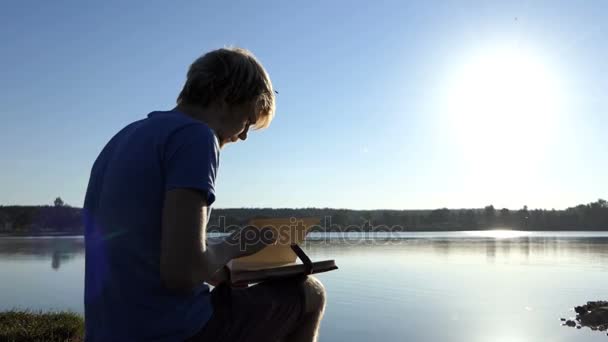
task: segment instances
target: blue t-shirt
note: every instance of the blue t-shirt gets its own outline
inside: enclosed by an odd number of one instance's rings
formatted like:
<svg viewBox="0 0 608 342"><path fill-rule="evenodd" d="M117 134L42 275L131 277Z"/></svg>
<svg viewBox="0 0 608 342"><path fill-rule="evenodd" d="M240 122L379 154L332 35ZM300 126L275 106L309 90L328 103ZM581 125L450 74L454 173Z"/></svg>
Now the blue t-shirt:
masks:
<svg viewBox="0 0 608 342"><path fill-rule="evenodd" d="M114 136L104 148L93 165L84 204L86 257L85 266L85 327L86 341L180 341L193 335L204 326L212 313L209 285L204 284L189 294L179 295L170 291L161 284L160 267L161 219L165 191L176 188L187 188L200 190L206 196L209 206L215 201L214 185L219 159L219 144L213 131L205 124L177 111L152 112L147 118L130 124Z"/></svg>

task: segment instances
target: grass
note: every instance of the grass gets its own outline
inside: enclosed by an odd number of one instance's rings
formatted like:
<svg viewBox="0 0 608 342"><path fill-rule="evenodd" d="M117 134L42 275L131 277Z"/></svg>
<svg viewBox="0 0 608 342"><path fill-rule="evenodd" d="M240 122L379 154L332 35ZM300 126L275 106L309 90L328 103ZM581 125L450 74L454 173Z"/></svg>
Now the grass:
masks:
<svg viewBox="0 0 608 342"><path fill-rule="evenodd" d="M10 311L0 312L0 341L13 342L28 342L32 341L49 342L79 342L83 341L84 326L84 321L81 316L71 312L37 312L12 310Z"/></svg>

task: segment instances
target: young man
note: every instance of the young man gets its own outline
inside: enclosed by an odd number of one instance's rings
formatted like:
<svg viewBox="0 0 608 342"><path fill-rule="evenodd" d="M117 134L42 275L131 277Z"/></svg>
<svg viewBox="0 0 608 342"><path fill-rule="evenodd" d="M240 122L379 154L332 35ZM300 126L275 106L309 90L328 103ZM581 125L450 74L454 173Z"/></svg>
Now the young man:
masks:
<svg viewBox="0 0 608 342"><path fill-rule="evenodd" d="M254 253L265 246L264 241L242 244L227 240L220 243L206 244L206 230L209 208L216 198L214 188L221 147L228 143L246 139L249 128L265 128L271 123L275 108L274 90L266 71L249 51L237 47L210 51L190 65L186 82L172 111L154 112L124 128L111 139L97 158L92 169L84 206L86 255L85 278L85 341L315 341L325 302L325 293L322 285L315 278L307 277L262 283L248 288L231 288L227 285L224 265L234 258ZM217 285L211 292L207 283Z"/></svg>

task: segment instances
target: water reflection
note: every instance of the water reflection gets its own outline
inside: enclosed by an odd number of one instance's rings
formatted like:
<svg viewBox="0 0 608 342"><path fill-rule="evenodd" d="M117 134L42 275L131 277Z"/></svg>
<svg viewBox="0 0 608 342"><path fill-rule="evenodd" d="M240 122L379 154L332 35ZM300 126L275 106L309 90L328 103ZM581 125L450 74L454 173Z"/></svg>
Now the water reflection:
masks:
<svg viewBox="0 0 608 342"><path fill-rule="evenodd" d="M304 246L312 253L331 254L337 258L341 256L363 255L369 252L376 253L380 252L422 256L424 255L441 256L447 259L462 258L473 255L485 255L485 263L492 264L499 262L508 262L529 263L531 257L536 262L559 259L578 258L605 267L608 262L608 235L578 237L574 236L520 236L513 238L466 237L469 233L456 236L443 236L447 233L436 233L432 235L421 233L421 237L411 237L416 233L410 233L406 236L381 237L351 235L346 236L333 232L329 237L314 237L306 241ZM61 265L77 257L84 255L84 241L82 237L62 237L60 238L0 238L0 260L12 260L35 259L49 260L52 269L58 270Z"/></svg>
<svg viewBox="0 0 608 342"><path fill-rule="evenodd" d="M559 316L568 317L568 310L579 303L605 298L605 281L608 268L608 236L573 236L556 233L556 237L544 234L511 238L465 237L461 235L407 236L378 243L365 238L353 244L354 236L346 244L338 238L327 240L317 239L306 246L313 259L334 258L341 268L338 272L320 276L329 290L330 299L326 315L326 322L339 322L323 329L324 336L333 336L328 341L338 340L367 341L375 339L425 341L571 341L601 341L606 337L583 331L565 331L559 327Z"/></svg>
<svg viewBox="0 0 608 342"><path fill-rule="evenodd" d="M52 269L57 270L60 268L61 264L74 258L77 254L73 253L65 253L58 251L54 251L52 255L52 259L51 264Z"/></svg>
<svg viewBox="0 0 608 342"><path fill-rule="evenodd" d="M422 258L427 257L436 258L440 256L444 259L453 261L462 260L470 260L476 263L497 264L542 264L553 263L557 261L571 263L582 262L608 269L608 235L588 236L521 236L513 238L499 238L451 236L445 237L438 233L436 237L414 237L410 236L376 240L365 237L359 238L352 236L340 237L336 233L330 238L324 238L316 237L305 242L305 246L311 253L330 254L337 259L372 253L393 254L393 256ZM485 256L481 260L478 256Z"/></svg>
<svg viewBox="0 0 608 342"><path fill-rule="evenodd" d="M53 270L58 270L62 264L71 260L78 256L84 255L84 241L82 237L41 238L22 238L13 237L9 238L0 238L0 260L13 260L16 262L20 260L50 260L50 265Z"/></svg>
<svg viewBox="0 0 608 342"><path fill-rule="evenodd" d="M489 263L493 263L495 262L496 254L496 240L491 240L486 243L486 261Z"/></svg>
<svg viewBox="0 0 608 342"><path fill-rule="evenodd" d="M511 238L499 238L472 236L462 233L405 233L394 236L382 236L378 239L368 236L330 234L314 236L303 245L313 260L335 259L340 270L319 275L328 290L328 304L321 332L321 340L361 342L373 340L398 341L521 341L604 341L605 337L573 329L560 329L559 317L569 317L568 309L587 301L605 298L605 284L608 267L608 234L537 233ZM81 312L83 295L84 245L82 238L27 239L21 238L0 238L0 310L15 307L35 309L68 309Z"/></svg>

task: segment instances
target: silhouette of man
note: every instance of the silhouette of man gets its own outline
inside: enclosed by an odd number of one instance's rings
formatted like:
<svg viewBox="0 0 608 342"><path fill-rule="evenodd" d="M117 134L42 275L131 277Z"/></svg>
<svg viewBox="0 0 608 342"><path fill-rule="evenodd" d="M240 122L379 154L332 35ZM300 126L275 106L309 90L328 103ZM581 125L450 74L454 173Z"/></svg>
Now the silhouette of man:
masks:
<svg viewBox="0 0 608 342"><path fill-rule="evenodd" d="M255 253L269 242L260 241L242 244L226 239L219 243L207 244L206 229L210 208L216 197L215 186L220 150L225 144L246 139L250 128L266 128L273 119L275 108L275 95L269 76L263 67L248 50L237 48L224 48L204 54L190 66L185 84L173 110L152 112L145 118L130 124L117 133L105 146L93 165L84 204L86 253L85 274L85 341L315 341L325 305L325 292L320 282L311 276L263 283L246 288L232 288L228 285L225 265L234 258ZM216 285L212 292L208 284Z"/></svg>

